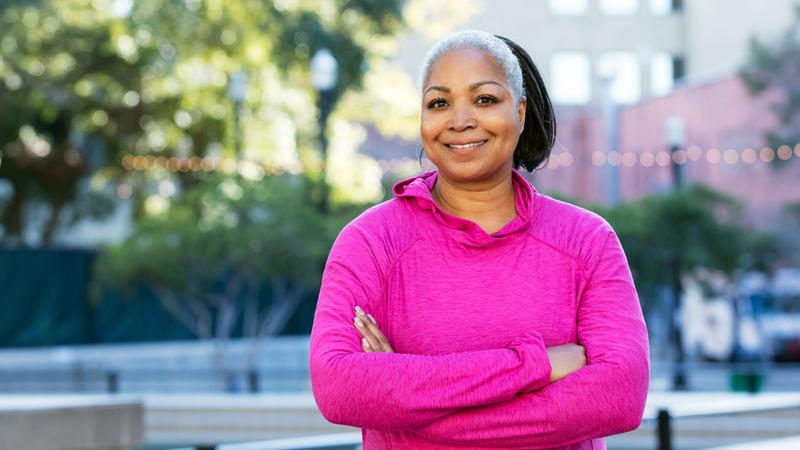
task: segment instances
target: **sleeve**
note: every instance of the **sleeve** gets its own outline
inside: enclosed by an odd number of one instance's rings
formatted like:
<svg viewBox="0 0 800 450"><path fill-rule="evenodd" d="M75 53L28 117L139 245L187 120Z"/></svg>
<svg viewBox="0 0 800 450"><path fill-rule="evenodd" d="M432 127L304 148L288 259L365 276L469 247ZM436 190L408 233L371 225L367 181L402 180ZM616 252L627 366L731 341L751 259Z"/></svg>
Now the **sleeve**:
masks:
<svg viewBox="0 0 800 450"><path fill-rule="evenodd" d="M366 233L348 225L336 240L326 263L311 333L309 363L312 392L322 415L333 423L378 430L405 430L427 423L466 407L508 401L518 394L538 389L549 382L551 367L543 340L536 332L513 339L503 348L435 355L422 355L395 353L365 353L360 344L360 335L353 325L355 304L374 312L382 298L388 264L382 264L384 249L371 247Z"/></svg>
<svg viewBox="0 0 800 450"><path fill-rule="evenodd" d="M649 355L647 331L636 292L623 250L616 235L609 227L609 235L595 267L584 285L577 314L578 340L586 349L587 365L574 373L537 391L521 395L507 402L468 408L412 430L427 439L444 443L474 446L501 447L523 446L527 448L540 449L565 446L586 440L631 431L639 426L643 416L649 381Z"/></svg>

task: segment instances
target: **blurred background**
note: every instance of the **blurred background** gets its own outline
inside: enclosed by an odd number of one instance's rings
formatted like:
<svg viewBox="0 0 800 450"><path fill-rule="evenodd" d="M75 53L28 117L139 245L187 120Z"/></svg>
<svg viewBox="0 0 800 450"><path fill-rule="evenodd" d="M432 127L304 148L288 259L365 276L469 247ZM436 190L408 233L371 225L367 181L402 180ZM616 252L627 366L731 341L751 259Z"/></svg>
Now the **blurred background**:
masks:
<svg viewBox="0 0 800 450"><path fill-rule="evenodd" d="M308 377L308 340L324 261L337 232L364 209L389 198L392 183L432 167L420 154L417 70L429 45L453 30L475 28L507 36L528 49L542 74L557 109L558 139L548 164L528 177L538 190L601 213L617 231L628 256L650 332L653 370L649 408L640 430L609 439L609 449L700 448L800 434L800 5L794 0L224 0L0 0L0 448L221 448L227 443L344 432L345 447L323 440L324 448L351 448L361 442L353 429L327 424L313 405ZM62 413L74 419L81 410L89 431L67 431ZM272 448L323 448L289 441Z"/></svg>

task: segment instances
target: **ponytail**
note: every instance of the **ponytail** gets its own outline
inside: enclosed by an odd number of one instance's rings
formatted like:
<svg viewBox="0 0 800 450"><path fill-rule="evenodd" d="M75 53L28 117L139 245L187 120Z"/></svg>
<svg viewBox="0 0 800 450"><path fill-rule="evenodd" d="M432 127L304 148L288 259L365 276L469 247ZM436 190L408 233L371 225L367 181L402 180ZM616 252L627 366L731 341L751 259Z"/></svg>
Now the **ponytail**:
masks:
<svg viewBox="0 0 800 450"><path fill-rule="evenodd" d="M494 36L506 43L518 60L522 73L524 94L526 98L526 111L523 131L520 136L513 157L513 164L518 170L521 166L530 173L539 167L548 159L556 137L556 122L553 107L542 79L537 68L528 53L521 47L509 39L498 35Z"/></svg>

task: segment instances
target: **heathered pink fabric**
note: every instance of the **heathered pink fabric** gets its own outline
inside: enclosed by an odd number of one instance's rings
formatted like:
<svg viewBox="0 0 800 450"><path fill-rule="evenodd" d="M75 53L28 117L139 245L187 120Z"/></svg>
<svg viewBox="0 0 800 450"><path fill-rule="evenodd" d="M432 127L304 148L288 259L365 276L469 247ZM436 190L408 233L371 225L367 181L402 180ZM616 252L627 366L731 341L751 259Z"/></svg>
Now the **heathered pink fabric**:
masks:
<svg viewBox="0 0 800 450"><path fill-rule="evenodd" d="M513 175L518 217L494 234L486 234L477 224L442 211L430 195L437 176L435 170L401 182L394 186L395 198L369 209L344 228L333 245L326 265L311 335L310 372L313 394L323 415L330 422L363 428L364 450L499 448L550 449L606 449L603 437L637 428L641 421L648 388L649 360L647 332L626 258L615 233L599 215L538 193L516 170ZM545 347L577 342L586 347L587 365L560 381L549 383L551 369ZM396 353L364 353L353 320L356 304L374 316Z"/></svg>

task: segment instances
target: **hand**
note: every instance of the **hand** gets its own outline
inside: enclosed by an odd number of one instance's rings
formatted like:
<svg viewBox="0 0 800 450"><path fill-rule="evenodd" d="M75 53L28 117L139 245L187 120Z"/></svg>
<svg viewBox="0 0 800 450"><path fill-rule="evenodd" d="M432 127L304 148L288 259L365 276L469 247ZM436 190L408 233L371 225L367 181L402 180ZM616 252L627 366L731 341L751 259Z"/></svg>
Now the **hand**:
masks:
<svg viewBox="0 0 800 450"><path fill-rule="evenodd" d="M354 319L354 324L356 328L362 336L362 347L365 352L384 352L393 353L393 349L390 345L388 340L378 327L377 323L371 314L366 314L359 306L355 306L356 316Z"/></svg>
<svg viewBox="0 0 800 450"><path fill-rule="evenodd" d="M549 347L546 350L548 354L552 368L550 382L559 380L576 371L586 365L586 361L585 350L583 346L576 344L566 344L557 346Z"/></svg>

